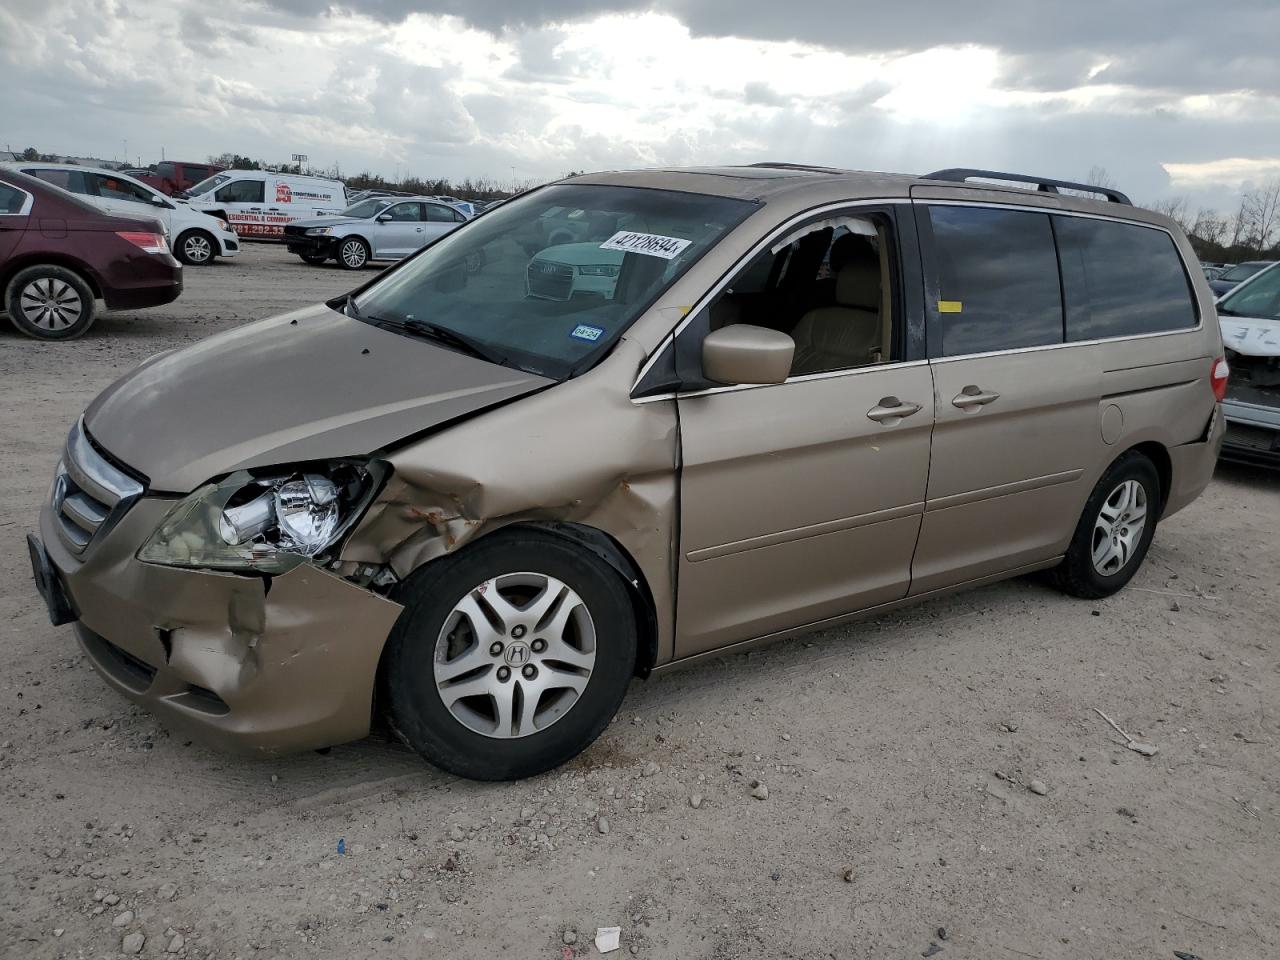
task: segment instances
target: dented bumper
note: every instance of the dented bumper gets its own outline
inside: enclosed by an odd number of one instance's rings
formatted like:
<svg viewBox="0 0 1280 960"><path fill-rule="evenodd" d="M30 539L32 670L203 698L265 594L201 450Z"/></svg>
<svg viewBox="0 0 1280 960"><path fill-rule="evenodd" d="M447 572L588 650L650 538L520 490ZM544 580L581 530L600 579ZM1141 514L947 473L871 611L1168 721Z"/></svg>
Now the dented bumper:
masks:
<svg viewBox="0 0 1280 960"><path fill-rule="evenodd" d="M276 753L323 747L360 738L369 732L376 672L383 645L402 606L307 564L271 579L209 571L182 570L138 562L134 555L172 505L171 499L142 498L79 558L63 545L51 507L46 504L41 513L41 537L76 618L75 629L82 646L98 673L121 694L151 709L165 721L217 746L249 752Z"/></svg>

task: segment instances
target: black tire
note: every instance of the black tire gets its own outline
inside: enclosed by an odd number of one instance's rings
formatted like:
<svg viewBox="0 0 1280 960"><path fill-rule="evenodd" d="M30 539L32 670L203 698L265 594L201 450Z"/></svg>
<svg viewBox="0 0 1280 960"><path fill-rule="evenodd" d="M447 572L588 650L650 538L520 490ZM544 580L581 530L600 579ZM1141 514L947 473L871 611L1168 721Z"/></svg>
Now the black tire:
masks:
<svg viewBox="0 0 1280 960"><path fill-rule="evenodd" d="M46 340L71 340L83 335L93 324L96 315L94 293L84 278L71 269L54 265L37 265L20 270L9 282L4 299L11 321L20 332L34 338ZM22 307L34 308L51 297L61 306L31 318Z"/></svg>
<svg viewBox="0 0 1280 960"><path fill-rule="evenodd" d="M345 269L354 270L363 269L368 263L371 257L371 250L368 243L361 237L348 237L339 240L336 245L337 263ZM354 253L357 249L363 251L363 255L358 257Z"/></svg>
<svg viewBox="0 0 1280 960"><path fill-rule="evenodd" d="M577 545L541 531L527 529L492 535L456 555L431 563L405 582L396 598L406 606L391 634L383 661L382 690L393 730L430 763L455 774L478 780L511 780L536 775L566 762L592 743L615 716L625 696L636 661L637 633L633 609L625 583L613 569ZM532 734L504 739L472 730L450 712L437 689L434 670L436 648L447 620L460 599L494 577L526 571L557 578L580 596L595 626L595 660L585 687L563 714Z"/></svg>
<svg viewBox="0 0 1280 960"><path fill-rule="evenodd" d="M1064 559L1050 574L1051 581L1057 588L1070 595L1086 599L1100 599L1116 593L1130 581L1144 561L1155 532L1163 496L1159 474L1150 459L1142 453L1131 450L1120 456L1106 471L1089 497ZM1100 535L1097 526L1104 505L1130 480L1142 486L1146 503L1145 523L1139 538L1118 569L1108 573L1100 571L1094 561L1094 547L1100 544L1105 549L1105 537Z"/></svg>
<svg viewBox="0 0 1280 960"><path fill-rule="evenodd" d="M330 257L326 254L299 254L302 260L308 264L313 265L323 265Z"/></svg>
<svg viewBox="0 0 1280 960"><path fill-rule="evenodd" d="M212 264L218 255L220 248L215 237L201 229L189 229L179 236L174 246L174 254L184 265L201 266Z"/></svg>

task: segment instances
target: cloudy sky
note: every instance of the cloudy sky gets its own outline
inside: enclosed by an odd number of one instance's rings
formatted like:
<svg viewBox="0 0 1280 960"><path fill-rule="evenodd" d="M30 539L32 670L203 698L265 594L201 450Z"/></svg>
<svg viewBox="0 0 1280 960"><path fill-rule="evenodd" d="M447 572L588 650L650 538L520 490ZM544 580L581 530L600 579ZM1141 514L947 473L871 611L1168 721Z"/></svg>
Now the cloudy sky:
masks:
<svg viewBox="0 0 1280 960"><path fill-rule="evenodd" d="M1280 4L1273 0L979 0L902 0L875 4L859 0L468 0L4 0L0 5L0 146L110 158L143 159L199 159L228 150L277 161L304 152L314 165L403 174L541 180L579 169L782 160L911 173L961 164L1079 179L1097 164L1140 201L1186 193L1193 202L1225 206L1240 188L1280 174Z"/></svg>

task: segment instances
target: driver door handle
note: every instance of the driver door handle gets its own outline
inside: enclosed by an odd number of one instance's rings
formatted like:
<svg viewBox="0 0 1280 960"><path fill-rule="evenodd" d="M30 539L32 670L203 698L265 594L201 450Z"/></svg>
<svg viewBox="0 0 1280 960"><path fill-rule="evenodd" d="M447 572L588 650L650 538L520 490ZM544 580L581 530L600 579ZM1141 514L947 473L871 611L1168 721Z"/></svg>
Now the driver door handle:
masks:
<svg viewBox="0 0 1280 960"><path fill-rule="evenodd" d="M906 401L902 401L895 397L885 397L880 400L878 405L868 410L866 416L871 420L883 423L902 419L916 413L922 409L921 405Z"/></svg>
<svg viewBox="0 0 1280 960"><path fill-rule="evenodd" d="M1000 395L996 392L983 390L974 385L968 385L952 401L954 406L961 409L970 409L986 405L999 399Z"/></svg>

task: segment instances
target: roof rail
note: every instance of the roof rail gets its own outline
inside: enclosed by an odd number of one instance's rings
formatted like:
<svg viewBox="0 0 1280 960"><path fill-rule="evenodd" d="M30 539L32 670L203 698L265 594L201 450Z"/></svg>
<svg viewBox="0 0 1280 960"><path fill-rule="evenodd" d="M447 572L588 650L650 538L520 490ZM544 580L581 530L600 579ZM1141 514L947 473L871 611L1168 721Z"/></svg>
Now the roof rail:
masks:
<svg viewBox="0 0 1280 960"><path fill-rule="evenodd" d="M924 175L923 179L962 183L972 179L985 179L1032 184L1041 192L1058 193L1060 189L1066 189L1094 194L1105 197L1108 201L1132 206L1132 202L1127 195L1115 189L1093 185L997 171L963 168L949 168Z"/></svg>
<svg viewBox="0 0 1280 960"><path fill-rule="evenodd" d="M746 165L751 168L769 168L801 171L831 173L840 173L847 172L837 168L788 162L757 162Z"/></svg>

